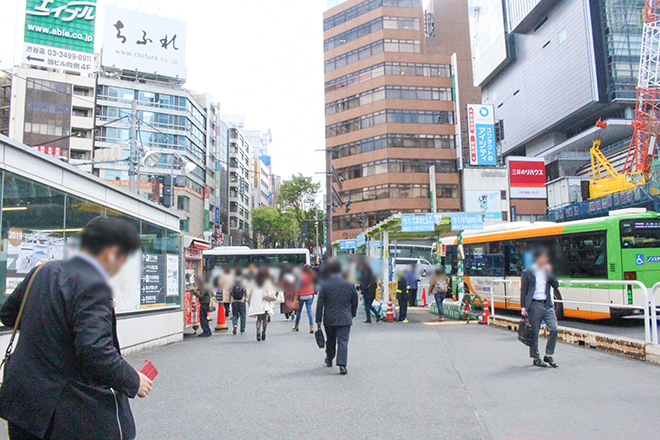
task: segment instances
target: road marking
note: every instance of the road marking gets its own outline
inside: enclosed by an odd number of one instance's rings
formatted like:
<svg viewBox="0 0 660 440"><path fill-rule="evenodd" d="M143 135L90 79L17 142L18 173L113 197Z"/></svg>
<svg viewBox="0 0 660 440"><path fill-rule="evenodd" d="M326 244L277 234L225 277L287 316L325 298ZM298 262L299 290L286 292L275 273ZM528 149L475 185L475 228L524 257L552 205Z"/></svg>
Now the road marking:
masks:
<svg viewBox="0 0 660 440"><path fill-rule="evenodd" d="M455 325L459 324L466 325L466 321L460 321L448 320L450 321L436 322L423 322L422 324L431 326L446 325ZM472 321L468 324L478 324L478 321Z"/></svg>

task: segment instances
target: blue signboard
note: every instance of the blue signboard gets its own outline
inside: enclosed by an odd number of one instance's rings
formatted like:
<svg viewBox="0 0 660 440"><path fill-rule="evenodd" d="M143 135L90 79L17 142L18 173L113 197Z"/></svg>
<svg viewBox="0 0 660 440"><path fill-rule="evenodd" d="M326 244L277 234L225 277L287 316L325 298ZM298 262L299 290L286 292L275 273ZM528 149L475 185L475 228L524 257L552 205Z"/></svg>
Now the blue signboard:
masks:
<svg viewBox="0 0 660 440"><path fill-rule="evenodd" d="M435 231L435 214L417 214L413 215L401 215L401 232L431 232Z"/></svg>
<svg viewBox="0 0 660 440"><path fill-rule="evenodd" d="M339 249L342 250L352 250L357 249L357 241L355 240L340 240L339 245Z"/></svg>
<svg viewBox="0 0 660 440"><path fill-rule="evenodd" d="M220 224L220 212L219 207L216 207L215 210L215 222L216 224Z"/></svg>
<svg viewBox="0 0 660 440"><path fill-rule="evenodd" d="M451 231L472 230L483 230L483 218L482 214L451 214Z"/></svg>
<svg viewBox="0 0 660 440"><path fill-rule="evenodd" d="M366 236L364 232L361 233L356 236L357 247L359 247L364 246L366 242Z"/></svg>
<svg viewBox="0 0 660 440"><path fill-rule="evenodd" d="M380 240L376 240L375 243L375 247L377 248L381 248L381 242Z"/></svg>
<svg viewBox="0 0 660 440"><path fill-rule="evenodd" d="M468 121L470 152L470 164L482 166L495 166L497 163L497 154L495 136L495 129L494 110L492 105L486 105L468 104Z"/></svg>

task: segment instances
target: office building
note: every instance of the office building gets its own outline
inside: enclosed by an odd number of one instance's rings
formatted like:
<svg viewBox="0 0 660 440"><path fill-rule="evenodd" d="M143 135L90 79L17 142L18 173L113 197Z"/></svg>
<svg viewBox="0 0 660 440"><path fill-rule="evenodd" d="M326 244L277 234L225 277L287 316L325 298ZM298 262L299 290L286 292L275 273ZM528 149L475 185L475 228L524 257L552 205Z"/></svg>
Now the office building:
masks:
<svg viewBox="0 0 660 440"><path fill-rule="evenodd" d="M229 170L228 166L229 162L229 128L220 117L217 124L217 140L218 144L217 148L216 165L216 211L215 215L216 219L216 230L215 245L221 245L226 244L225 240L229 233ZM221 112L218 108L218 116Z"/></svg>
<svg viewBox="0 0 660 440"><path fill-rule="evenodd" d="M130 117L132 101L137 100L138 122L137 133L138 147L146 152L154 151L162 154L160 161L153 167L140 166L137 180L140 195L148 199L162 200L163 204L176 210L181 216L181 230L193 237L203 237L207 227L208 211L204 206L209 190L207 179L207 142L212 142L215 135L209 141L208 132L207 110L213 107L200 104L191 93L178 83L145 78L135 82L115 73L99 73L96 99L95 172L98 176L114 184L128 188L129 181L129 166L127 162L103 161L105 157L129 156ZM195 167L187 171L185 165L189 161ZM121 149L109 153L107 149Z"/></svg>
<svg viewBox="0 0 660 440"><path fill-rule="evenodd" d="M425 13L426 53L446 55L456 54L455 65L455 80L458 91L458 107L460 111L461 122L460 126L461 130L462 163L467 165L469 148L468 133L467 104L477 104L481 102L481 89L473 84L472 57L468 16L468 5L466 0L429 0Z"/></svg>
<svg viewBox="0 0 660 440"><path fill-rule="evenodd" d="M336 187L342 201L352 200L349 213L344 207L338 207L333 217L333 240L354 238L358 233L395 213L430 212L432 195L437 196L437 206L439 211L457 211L461 209L454 137L455 132L450 61L450 55L429 54L424 31L424 16L421 0L350 0L324 12L326 148L331 150L333 165L342 181L342 189ZM435 165L435 188L429 188L429 169Z"/></svg>
<svg viewBox="0 0 660 440"><path fill-rule="evenodd" d="M94 140L93 136L94 124L96 79L92 77L56 71L23 67L14 67L9 74L3 77L1 88L2 100L1 110L2 132L18 142L31 146L48 155L61 158L74 164L81 164L92 159ZM81 169L91 172L91 165L83 165Z"/></svg>
<svg viewBox="0 0 660 440"><path fill-rule="evenodd" d="M229 123L229 231L229 242L225 241L225 245L246 245L251 244L252 236L250 211L252 206L253 168L252 148L239 127L236 123Z"/></svg>
<svg viewBox="0 0 660 440"><path fill-rule="evenodd" d="M262 131L256 129L250 130L243 129L242 132L252 148L252 153L254 165L254 180L253 187L252 208L273 206L271 182L272 166L272 134L270 130Z"/></svg>
<svg viewBox="0 0 660 440"><path fill-rule="evenodd" d="M470 33L472 38L474 86L482 86L482 103L495 105L495 119L502 122L501 151L503 155L536 156L545 158L548 182L565 177L588 174L589 152L596 135L602 139L602 150L618 166L627 149L632 132L631 121L633 117L641 47L644 0L584 0L469 0ZM605 120L609 127L603 130L595 127L597 119Z"/></svg>

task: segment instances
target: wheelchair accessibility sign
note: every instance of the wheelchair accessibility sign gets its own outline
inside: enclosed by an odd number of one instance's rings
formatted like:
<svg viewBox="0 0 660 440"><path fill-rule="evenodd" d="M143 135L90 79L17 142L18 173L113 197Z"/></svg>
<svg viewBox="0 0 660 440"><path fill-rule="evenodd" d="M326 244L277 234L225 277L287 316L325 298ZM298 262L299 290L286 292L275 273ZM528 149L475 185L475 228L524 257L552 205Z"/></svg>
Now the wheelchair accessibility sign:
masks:
<svg viewBox="0 0 660 440"><path fill-rule="evenodd" d="M644 265L645 263L645 261L644 254L637 254L636 257L636 264L639 265Z"/></svg>

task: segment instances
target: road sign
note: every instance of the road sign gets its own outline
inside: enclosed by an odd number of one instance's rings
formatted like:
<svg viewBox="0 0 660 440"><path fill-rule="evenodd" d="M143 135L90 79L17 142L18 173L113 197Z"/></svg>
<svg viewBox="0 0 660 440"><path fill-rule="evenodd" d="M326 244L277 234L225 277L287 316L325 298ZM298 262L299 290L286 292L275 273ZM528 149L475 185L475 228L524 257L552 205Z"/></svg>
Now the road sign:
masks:
<svg viewBox="0 0 660 440"><path fill-rule="evenodd" d="M356 238L357 246L358 247L365 245L366 241L366 236L365 232L361 232L363 233L359 233Z"/></svg>
<svg viewBox="0 0 660 440"><path fill-rule="evenodd" d="M462 213L460 214L451 214L451 227L452 231L475 230L483 230L483 214L474 214Z"/></svg>
<svg viewBox="0 0 660 440"><path fill-rule="evenodd" d="M357 241L355 240L340 240L339 245L339 249L342 250L352 250L357 249Z"/></svg>
<svg viewBox="0 0 660 440"><path fill-rule="evenodd" d="M23 61L27 64L42 67L46 67L91 74L93 70L94 36L96 9L96 0L27 0L25 19Z"/></svg>
<svg viewBox="0 0 660 440"><path fill-rule="evenodd" d="M423 214L405 215L405 214L401 216L401 232L431 232L435 231L435 214Z"/></svg>

